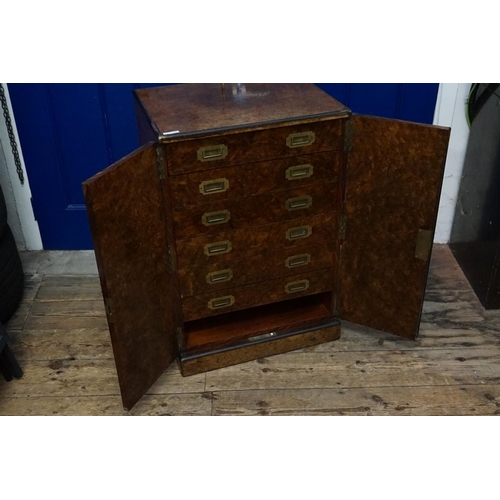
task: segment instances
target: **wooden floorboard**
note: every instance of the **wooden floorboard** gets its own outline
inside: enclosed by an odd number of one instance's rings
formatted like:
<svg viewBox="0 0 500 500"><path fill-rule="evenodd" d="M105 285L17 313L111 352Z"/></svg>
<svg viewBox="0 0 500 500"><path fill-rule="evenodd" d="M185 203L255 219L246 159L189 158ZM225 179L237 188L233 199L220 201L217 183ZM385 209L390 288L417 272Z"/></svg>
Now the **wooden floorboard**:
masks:
<svg viewBox="0 0 500 500"><path fill-rule="evenodd" d="M386 415L498 415L500 411L500 385L495 385L476 386L432 387L393 387L372 389L366 388L318 389L264 390L218 392L214 394L214 415Z"/></svg>
<svg viewBox="0 0 500 500"><path fill-rule="evenodd" d="M12 349L25 372L24 378L7 383L0 379L0 415L496 415L500 414L500 311L484 311L448 248L440 245L434 247L419 336L414 342L344 322L341 340L190 377L182 377L175 363L166 371L130 413L123 410L99 283L97 276L27 276L25 294L18 310L7 326Z"/></svg>
<svg viewBox="0 0 500 500"><path fill-rule="evenodd" d="M0 410L1 415L46 415L113 416L127 415L184 416L207 416L211 415L212 398L211 394L197 393L145 395L130 412L124 410L121 404L121 399L118 395L104 396L68 397L4 398L0 403L4 405Z"/></svg>

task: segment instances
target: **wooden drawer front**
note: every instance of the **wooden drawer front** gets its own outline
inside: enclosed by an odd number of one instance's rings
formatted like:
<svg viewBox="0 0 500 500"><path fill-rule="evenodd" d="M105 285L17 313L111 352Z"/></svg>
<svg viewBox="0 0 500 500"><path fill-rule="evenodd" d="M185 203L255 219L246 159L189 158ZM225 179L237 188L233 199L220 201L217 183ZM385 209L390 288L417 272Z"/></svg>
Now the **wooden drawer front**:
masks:
<svg viewBox="0 0 500 500"><path fill-rule="evenodd" d="M193 139L166 144L167 161L169 175L174 175L192 172L215 169L228 166L313 153L338 149L343 149L343 120L336 119L327 121L301 124L270 129L239 133L231 133L200 139ZM304 145L296 147L290 142L295 141L299 144L304 137ZM307 135L312 139L307 144Z"/></svg>
<svg viewBox="0 0 500 500"><path fill-rule="evenodd" d="M233 349L222 349L218 351L207 352L205 355L191 356L181 354L180 363L183 377L221 368L290 351L309 347L323 343L333 341L340 338L341 333L339 324L322 327L320 323L327 324L333 324L332 320L318 321L319 328L310 330L293 335L287 335L286 332L277 332L277 335L270 340L256 343L249 343Z"/></svg>
<svg viewBox="0 0 500 500"><path fill-rule="evenodd" d="M320 182L341 182L342 151L332 151L330 152L248 164L234 167L215 169L208 172L198 172L182 175L172 176L169 180L172 205L175 210L189 206L203 204L233 198L237 198L290 188L297 188Z"/></svg>
<svg viewBox="0 0 500 500"><path fill-rule="evenodd" d="M250 254L236 259L228 254L222 256L215 262L202 267L182 269L179 273L181 292L182 296L188 296L264 281L275 278L308 272L326 268L330 268L334 265L333 250L326 245L312 247L302 247L263 254Z"/></svg>
<svg viewBox="0 0 500 500"><path fill-rule="evenodd" d="M305 217L281 223L258 226L251 229L240 229L183 240L176 241L177 259L178 268L182 269L209 265L218 262L222 257L226 263L228 259L238 259L250 253L258 254L271 251L306 246L311 247L328 241L335 242L338 234L338 214L332 212L310 217Z"/></svg>
<svg viewBox="0 0 500 500"><path fill-rule="evenodd" d="M239 287L182 298L182 306L184 317L184 322L233 311L281 301L293 298L329 291L333 289L333 275L331 269L324 269L319 271L300 274Z"/></svg>
<svg viewBox="0 0 500 500"><path fill-rule="evenodd" d="M325 184L317 184L294 189L273 192L237 199L233 199L204 204L178 211L173 213L175 235L177 239L191 238L203 234L218 233L227 229L237 229L251 226L255 226L293 219L305 216L311 216L333 210L336 207L340 208L340 188L338 184L329 183Z"/></svg>

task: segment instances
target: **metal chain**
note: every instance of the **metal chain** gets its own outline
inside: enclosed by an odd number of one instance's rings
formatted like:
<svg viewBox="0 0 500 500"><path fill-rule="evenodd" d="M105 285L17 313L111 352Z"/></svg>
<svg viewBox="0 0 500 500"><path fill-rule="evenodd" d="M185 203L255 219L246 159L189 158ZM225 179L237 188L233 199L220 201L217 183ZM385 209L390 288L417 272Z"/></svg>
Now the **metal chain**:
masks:
<svg viewBox="0 0 500 500"><path fill-rule="evenodd" d="M24 184L24 175L14 132L8 107L4 89L2 84L0 82L0 99L4 117L8 133L12 151L13 154L17 172L19 179L22 185Z"/></svg>

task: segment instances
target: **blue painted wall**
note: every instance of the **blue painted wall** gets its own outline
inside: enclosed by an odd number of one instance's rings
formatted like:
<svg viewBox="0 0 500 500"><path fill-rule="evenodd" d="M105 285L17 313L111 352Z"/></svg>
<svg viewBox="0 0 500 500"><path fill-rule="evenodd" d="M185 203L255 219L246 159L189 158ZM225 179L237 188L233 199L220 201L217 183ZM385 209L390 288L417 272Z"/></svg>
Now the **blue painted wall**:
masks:
<svg viewBox="0 0 500 500"><path fill-rule="evenodd" d="M33 197L33 208L38 221L45 249L91 249L92 245L81 186L83 181L134 150L138 145L132 94L134 89L164 84L9 84L9 89ZM438 88L438 84L343 84L323 83L318 86L357 113L361 113L426 123L432 122Z"/></svg>

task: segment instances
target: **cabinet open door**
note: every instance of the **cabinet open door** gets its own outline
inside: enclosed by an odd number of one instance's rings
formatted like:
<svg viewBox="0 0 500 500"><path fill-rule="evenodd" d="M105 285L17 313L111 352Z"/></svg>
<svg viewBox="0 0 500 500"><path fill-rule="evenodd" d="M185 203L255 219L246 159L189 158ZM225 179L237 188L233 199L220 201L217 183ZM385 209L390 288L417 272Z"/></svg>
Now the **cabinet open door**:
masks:
<svg viewBox="0 0 500 500"><path fill-rule="evenodd" d="M354 115L351 119L351 138L344 198L345 232L341 250L340 291L340 318L362 325L411 339L417 337L433 239L450 130L445 128L368 116Z"/></svg>
<svg viewBox="0 0 500 500"><path fill-rule="evenodd" d="M177 356L178 352L174 321L174 293L168 261L168 252L165 225L165 214L162 191L157 172L156 146L149 143L85 182L83 186L99 272L124 408L129 409L137 402Z"/></svg>

